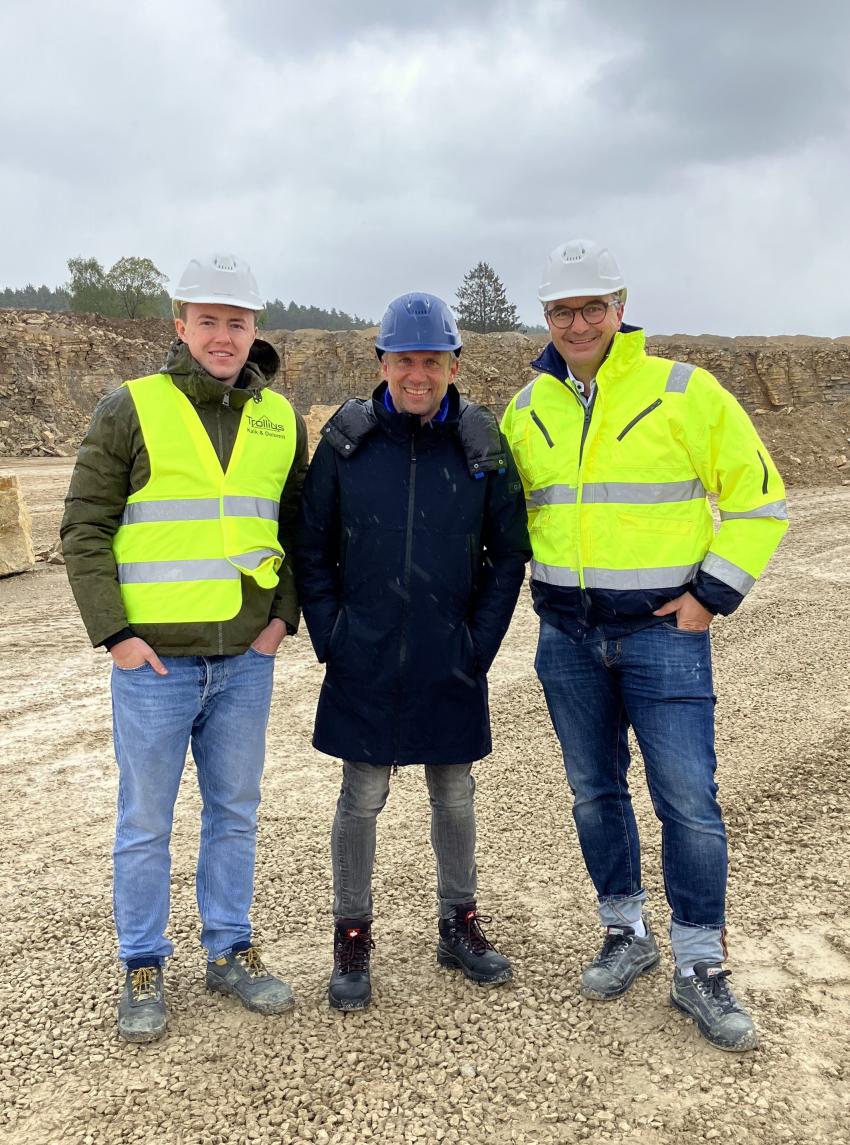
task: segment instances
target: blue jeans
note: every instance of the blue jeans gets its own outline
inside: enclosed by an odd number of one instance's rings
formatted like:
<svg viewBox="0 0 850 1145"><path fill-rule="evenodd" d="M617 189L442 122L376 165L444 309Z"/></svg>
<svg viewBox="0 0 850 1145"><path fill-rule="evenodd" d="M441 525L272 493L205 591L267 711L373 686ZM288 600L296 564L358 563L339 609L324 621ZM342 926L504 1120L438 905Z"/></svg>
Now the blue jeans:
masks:
<svg viewBox="0 0 850 1145"><path fill-rule="evenodd" d="M638 919L645 896L641 879L640 844L628 786L628 727L632 725L644 759L647 782L654 809L662 825L662 865L666 895L672 912L671 941L679 965L722 958L727 865L726 836L715 783L714 713L709 633L692 633L663 622L610 641L592 635L579 641L542 621L535 665L564 755L567 778L574 797L573 814L586 866L596 889L603 925Z"/></svg>
<svg viewBox="0 0 850 1145"><path fill-rule="evenodd" d="M230 951L236 943L252 940L249 912L252 899L258 810L265 749L265 736L273 683L274 659L249 649L243 656L162 657L169 674L161 677L147 664L128 670L112 668L113 740L119 769L118 809L114 853L114 913L122 962L143 957L159 963L174 949L165 934L169 914L171 857L169 847L175 802L190 742L203 804L196 882L197 900L202 923L201 942L212 960Z"/></svg>
<svg viewBox="0 0 850 1145"><path fill-rule="evenodd" d="M372 919L371 883L376 849L376 820L389 795L391 767L346 761L343 765L343 780L332 829L332 857L335 919ZM471 764L424 766L431 807L431 840L436 862L438 909L441 918L451 917L455 906L475 901L477 874L475 857L476 829L474 806L475 781L471 773Z"/></svg>

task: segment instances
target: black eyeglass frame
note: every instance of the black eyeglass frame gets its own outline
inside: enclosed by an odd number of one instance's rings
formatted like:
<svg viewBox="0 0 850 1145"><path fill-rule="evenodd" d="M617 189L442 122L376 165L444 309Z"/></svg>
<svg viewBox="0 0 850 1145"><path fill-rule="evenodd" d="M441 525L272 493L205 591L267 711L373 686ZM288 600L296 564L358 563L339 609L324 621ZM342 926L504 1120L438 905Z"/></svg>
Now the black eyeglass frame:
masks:
<svg viewBox="0 0 850 1145"><path fill-rule="evenodd" d="M556 321L553 316L553 310L544 307L544 316L558 329L569 329L574 323L576 314L580 313L588 325L596 326L603 322L608 308L612 306L616 307L622 304L620 300L605 300L600 298L591 300L578 309L560 303L557 309L570 313L569 321L565 323L561 320ZM587 313L588 308L594 308L600 306L604 308L597 319L590 318ZM564 315L560 314L562 320Z"/></svg>

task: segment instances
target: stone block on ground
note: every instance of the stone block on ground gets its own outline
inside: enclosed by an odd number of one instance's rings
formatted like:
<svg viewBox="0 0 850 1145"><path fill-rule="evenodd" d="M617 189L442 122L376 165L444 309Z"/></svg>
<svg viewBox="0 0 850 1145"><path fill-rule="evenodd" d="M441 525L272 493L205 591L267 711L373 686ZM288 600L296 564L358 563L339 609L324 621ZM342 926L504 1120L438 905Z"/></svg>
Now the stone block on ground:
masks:
<svg viewBox="0 0 850 1145"><path fill-rule="evenodd" d="M30 517L22 496L19 479L16 475L0 475L0 577L31 571L35 564Z"/></svg>

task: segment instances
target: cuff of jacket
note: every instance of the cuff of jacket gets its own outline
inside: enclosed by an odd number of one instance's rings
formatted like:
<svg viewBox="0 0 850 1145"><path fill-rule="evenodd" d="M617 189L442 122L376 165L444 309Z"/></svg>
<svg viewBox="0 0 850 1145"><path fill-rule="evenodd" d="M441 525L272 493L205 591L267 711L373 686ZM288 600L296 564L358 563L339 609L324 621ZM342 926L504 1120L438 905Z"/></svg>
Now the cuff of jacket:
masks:
<svg viewBox="0 0 850 1145"><path fill-rule="evenodd" d="M104 647L107 651L111 650L113 646L127 639L134 638L136 634L131 628L126 627L99 642L95 647Z"/></svg>
<svg viewBox="0 0 850 1145"><path fill-rule="evenodd" d="M714 614L728 615L735 611L744 599L742 594L728 585L707 573L700 571L691 585L689 591L702 606Z"/></svg>
<svg viewBox="0 0 850 1145"><path fill-rule="evenodd" d="M293 635L297 633L301 617L300 610L294 602L281 599L273 601L268 620L277 619L282 620L286 626L287 635Z"/></svg>

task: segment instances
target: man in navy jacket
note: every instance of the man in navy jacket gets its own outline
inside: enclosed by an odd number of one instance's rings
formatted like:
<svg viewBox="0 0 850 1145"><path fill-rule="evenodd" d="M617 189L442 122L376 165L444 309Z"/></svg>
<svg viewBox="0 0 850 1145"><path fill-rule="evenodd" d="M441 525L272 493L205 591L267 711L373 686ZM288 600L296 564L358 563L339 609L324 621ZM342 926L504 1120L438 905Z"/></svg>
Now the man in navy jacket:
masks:
<svg viewBox="0 0 850 1145"><path fill-rule="evenodd" d="M491 751L486 675L508 627L530 555L523 492L509 452L491 411L462 399L454 385L462 342L449 306L431 294L407 294L389 303L376 344L384 380L369 400L348 400L325 426L305 484L296 560L299 596L317 658L327 666L312 741L320 751L343 759L343 781L332 832L335 934L330 1004L341 1010L364 1008L370 1000L371 890L377 815L386 803L393 766L424 763L431 806L439 909L438 961L484 986L510 980L511 965L483 934L477 911L473 763Z"/></svg>

